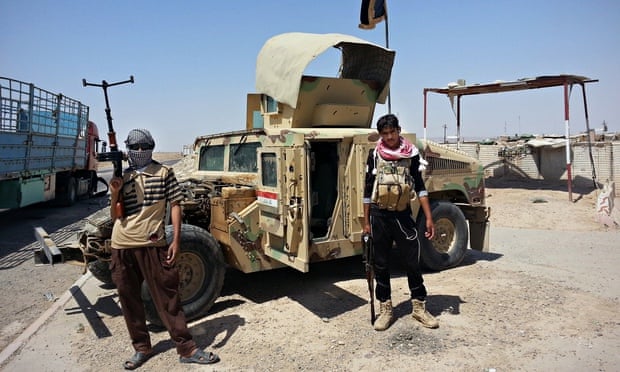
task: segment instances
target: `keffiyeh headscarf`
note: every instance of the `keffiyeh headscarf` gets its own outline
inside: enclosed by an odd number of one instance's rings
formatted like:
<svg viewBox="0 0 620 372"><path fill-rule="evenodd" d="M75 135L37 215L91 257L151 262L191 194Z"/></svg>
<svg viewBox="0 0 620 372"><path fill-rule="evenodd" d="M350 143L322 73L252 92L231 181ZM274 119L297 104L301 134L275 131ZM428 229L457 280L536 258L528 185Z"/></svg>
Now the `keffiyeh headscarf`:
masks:
<svg viewBox="0 0 620 372"><path fill-rule="evenodd" d="M139 169L144 167L151 163L152 159L152 154L153 150L128 150L128 155L129 165L134 169Z"/></svg>
<svg viewBox="0 0 620 372"><path fill-rule="evenodd" d="M146 149L134 150L128 149L128 158L130 166L134 169L139 169L144 167L152 162L152 155L155 144L153 137L147 129L133 129L128 134L127 140L125 142L128 147L132 145L141 144L149 145L152 149Z"/></svg>
<svg viewBox="0 0 620 372"><path fill-rule="evenodd" d="M413 144L404 137L401 136L399 137L400 145L397 149L391 149L386 146L384 142L380 139L377 143L375 150L384 160L390 161L394 161L407 158L411 158L419 154L417 147L413 146Z"/></svg>
<svg viewBox="0 0 620 372"><path fill-rule="evenodd" d="M384 142L380 139L377 143L375 150L376 153L381 156L384 160L391 161L396 161L401 159L412 158L419 154L420 158L420 164L418 168L420 172L421 171L425 170L428 163L425 159L423 159L416 146L415 146L409 141L405 137L399 136L400 146L396 149L391 149L386 146Z"/></svg>

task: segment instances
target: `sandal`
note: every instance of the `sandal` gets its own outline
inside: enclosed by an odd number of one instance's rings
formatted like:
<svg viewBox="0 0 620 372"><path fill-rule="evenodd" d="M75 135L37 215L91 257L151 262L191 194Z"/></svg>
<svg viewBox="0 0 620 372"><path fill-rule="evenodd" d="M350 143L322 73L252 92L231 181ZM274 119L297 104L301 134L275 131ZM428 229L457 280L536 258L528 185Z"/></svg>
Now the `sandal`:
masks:
<svg viewBox="0 0 620 372"><path fill-rule="evenodd" d="M210 364L217 363L220 359L217 355L211 352L206 352L198 348L195 353L189 357L180 357L179 360L182 363Z"/></svg>
<svg viewBox="0 0 620 372"><path fill-rule="evenodd" d="M137 351L130 359L129 359L125 361L123 365L126 370L133 370L139 367L143 364L151 357L153 353L152 352L147 354L147 353Z"/></svg>

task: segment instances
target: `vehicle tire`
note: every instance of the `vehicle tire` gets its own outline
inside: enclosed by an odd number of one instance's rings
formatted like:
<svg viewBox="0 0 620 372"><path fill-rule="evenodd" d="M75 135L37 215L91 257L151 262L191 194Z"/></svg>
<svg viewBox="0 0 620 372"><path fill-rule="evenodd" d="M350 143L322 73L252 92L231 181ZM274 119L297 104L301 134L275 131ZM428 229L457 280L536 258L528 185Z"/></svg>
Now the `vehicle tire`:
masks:
<svg viewBox="0 0 620 372"><path fill-rule="evenodd" d="M63 206L71 206L76 203L77 197L77 181L75 177L69 176L61 177L57 180L56 184L57 190L61 190L60 194L56 194L56 203ZM62 182L66 182L66 184L62 185ZM62 186L59 187L59 181Z"/></svg>
<svg viewBox="0 0 620 372"><path fill-rule="evenodd" d="M67 194L66 198L67 200L68 205L74 205L77 199L77 181L75 177L71 177L69 180Z"/></svg>
<svg viewBox="0 0 620 372"><path fill-rule="evenodd" d="M112 280L111 271L109 265L109 261L105 261L97 259L88 263L88 269L95 278L102 282L106 284L114 284Z"/></svg>
<svg viewBox="0 0 620 372"><path fill-rule="evenodd" d="M219 296L223 285L226 268L222 251L218 242L207 230L193 225L181 224L181 251L176 263L179 273L180 280L179 287L181 302L186 319L189 321L205 315ZM158 326L163 326L155 307L147 285L143 282L142 289L142 297L145 308L147 320L152 324ZM166 234L169 243L173 233L173 227L169 224L166 228Z"/></svg>
<svg viewBox="0 0 620 372"><path fill-rule="evenodd" d="M423 210L418 214L417 223L418 234L421 247L421 258L423 266L432 270L439 271L453 267L459 264L463 259L468 247L468 231L466 218L460 209L455 205L449 202L441 201L431 201L431 208L435 229L435 237L430 241L424 236L426 220Z"/></svg>

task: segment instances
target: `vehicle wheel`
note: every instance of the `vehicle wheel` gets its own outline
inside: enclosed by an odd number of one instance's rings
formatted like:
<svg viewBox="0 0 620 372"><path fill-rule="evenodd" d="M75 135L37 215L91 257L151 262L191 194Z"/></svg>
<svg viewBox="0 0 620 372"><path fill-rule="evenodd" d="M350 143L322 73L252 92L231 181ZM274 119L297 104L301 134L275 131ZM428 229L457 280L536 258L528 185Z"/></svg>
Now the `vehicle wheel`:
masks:
<svg viewBox="0 0 620 372"><path fill-rule="evenodd" d="M426 223L426 218L421 210L418 216L417 221L418 234L421 246L421 257L423 265L429 269L439 271L458 265L463 259L468 247L468 234L467 223L464 215L460 209L454 204L447 202L440 201L438 202L431 202L431 208L435 229L435 236L430 242L424 235Z"/></svg>
<svg viewBox="0 0 620 372"><path fill-rule="evenodd" d="M106 284L113 284L111 273L109 266L109 261L103 261L98 259L88 263L88 269L95 278L102 282Z"/></svg>
<svg viewBox="0 0 620 372"><path fill-rule="evenodd" d="M71 177L69 181L67 193L67 204L72 205L76 202L77 198L77 182L76 178L72 177Z"/></svg>
<svg viewBox="0 0 620 372"><path fill-rule="evenodd" d="M56 200L60 205L65 206L70 206L76 203L77 197L77 181L74 177L65 177L57 181L57 189L62 190L60 194L56 196ZM58 187L58 182L67 182L63 187Z"/></svg>
<svg viewBox="0 0 620 372"><path fill-rule="evenodd" d="M181 225L181 252L176 264L180 279L179 287L181 302L185 316L188 321L204 316L218 298L223 285L226 268L222 251L216 239L206 230L196 226L185 224ZM147 320L153 325L162 326L162 322L158 315L147 285L143 282L142 291L142 298L144 302ZM169 243L173 233L173 227L169 224L166 228L166 234Z"/></svg>

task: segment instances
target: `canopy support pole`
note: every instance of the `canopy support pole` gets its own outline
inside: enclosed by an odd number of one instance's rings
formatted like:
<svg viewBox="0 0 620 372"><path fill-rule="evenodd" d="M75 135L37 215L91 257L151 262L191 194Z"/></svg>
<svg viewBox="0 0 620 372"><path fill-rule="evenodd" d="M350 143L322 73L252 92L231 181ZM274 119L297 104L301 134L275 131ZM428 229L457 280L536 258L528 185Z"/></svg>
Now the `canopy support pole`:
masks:
<svg viewBox="0 0 620 372"><path fill-rule="evenodd" d="M564 86L564 119L565 123L566 153L566 162L567 178L568 198L572 203L572 182L571 159L570 134L569 113L569 100L568 87L568 83L565 79L563 86Z"/></svg>
<svg viewBox="0 0 620 372"><path fill-rule="evenodd" d="M587 130L587 137L589 156L591 164L592 170L592 177L594 188L598 189L596 178L596 173L595 166L592 153L592 144L590 136L589 116L588 113L586 93L585 88L585 84L581 84L584 108L586 128Z"/></svg>

